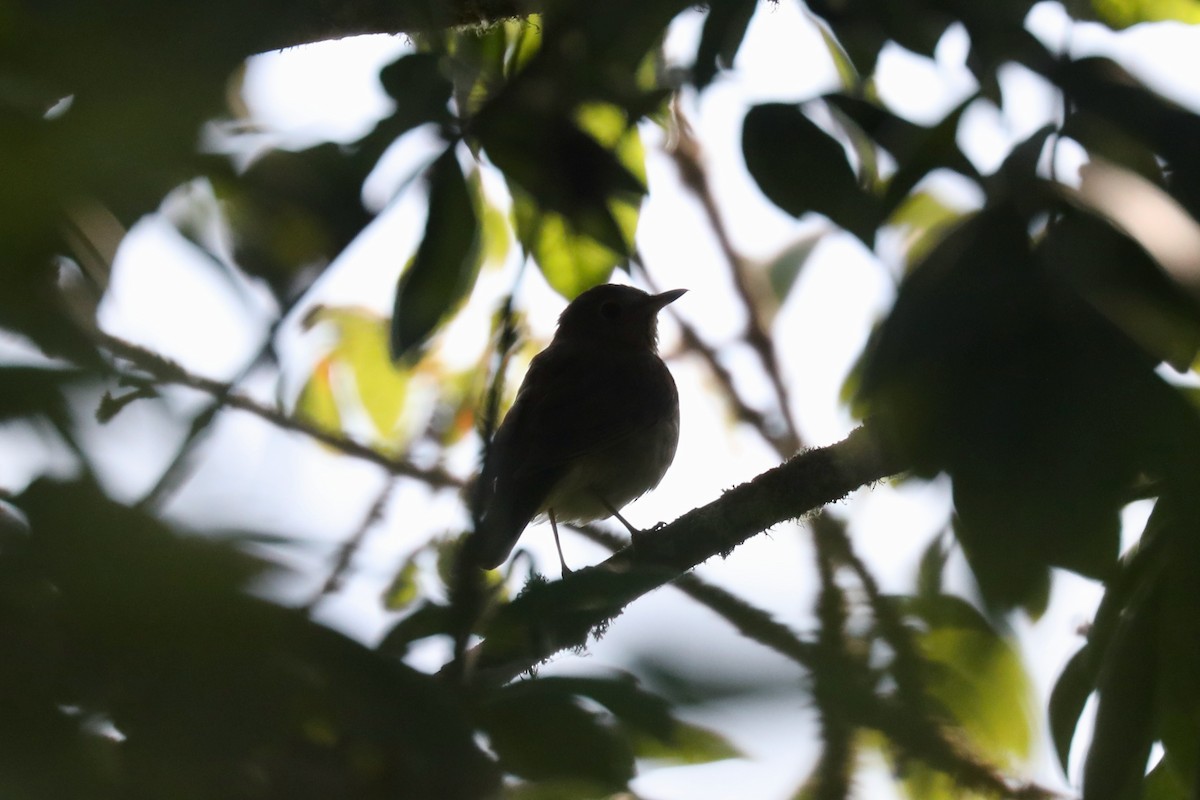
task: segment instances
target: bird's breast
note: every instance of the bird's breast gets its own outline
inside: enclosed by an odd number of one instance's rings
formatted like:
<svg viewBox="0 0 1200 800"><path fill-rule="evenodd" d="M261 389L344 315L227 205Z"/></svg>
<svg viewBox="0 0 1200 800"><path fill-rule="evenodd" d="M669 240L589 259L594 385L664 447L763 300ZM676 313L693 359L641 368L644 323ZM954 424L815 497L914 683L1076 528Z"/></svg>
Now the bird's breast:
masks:
<svg viewBox="0 0 1200 800"><path fill-rule="evenodd" d="M677 406L659 421L609 444L575 458L564 476L558 481L543 505L542 510L553 509L558 520L565 522L585 522L609 517L613 508L617 510L658 485L672 462L677 447L679 431L679 417Z"/></svg>

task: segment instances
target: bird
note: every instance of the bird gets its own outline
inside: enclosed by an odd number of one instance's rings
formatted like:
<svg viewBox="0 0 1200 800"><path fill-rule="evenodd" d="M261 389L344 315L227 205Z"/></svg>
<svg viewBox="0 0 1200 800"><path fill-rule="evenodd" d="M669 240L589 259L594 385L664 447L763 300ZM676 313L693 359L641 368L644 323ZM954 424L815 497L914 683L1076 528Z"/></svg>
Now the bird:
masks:
<svg viewBox="0 0 1200 800"><path fill-rule="evenodd" d="M476 525L464 544L467 561L482 569L495 569L507 559L527 525L544 513L550 520L564 576L569 573L558 537L557 522L578 523L616 516L634 534L639 533L619 515L619 509L658 485L674 459L679 437L679 398L674 379L657 351L657 313L687 292L684 288L653 294L625 285L603 284L584 291L565 307L550 345L533 358L513 404L487 447L474 501Z"/></svg>

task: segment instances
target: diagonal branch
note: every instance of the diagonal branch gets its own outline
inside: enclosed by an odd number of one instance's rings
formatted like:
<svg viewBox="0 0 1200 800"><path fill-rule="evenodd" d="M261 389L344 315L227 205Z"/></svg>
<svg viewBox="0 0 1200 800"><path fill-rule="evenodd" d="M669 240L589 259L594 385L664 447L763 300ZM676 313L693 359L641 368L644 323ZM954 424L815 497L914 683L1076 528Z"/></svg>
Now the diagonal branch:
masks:
<svg viewBox="0 0 1200 800"><path fill-rule="evenodd" d="M865 426L858 429L840 443L806 451L656 531L648 532L601 564L571 574L560 581L532 586L497 615L485 640L470 653L475 679L492 684L504 683L562 650L585 646L590 632L617 617L630 602L675 579L712 556L726 554L751 537L785 520L797 518L840 498L858 488L903 470L906 466L884 451Z"/></svg>
<svg viewBox="0 0 1200 800"><path fill-rule="evenodd" d="M108 334L97 332L96 337L99 344L115 356L130 362L139 369L149 374L154 382L184 386L219 398L225 407L238 409L259 417L282 429L304 434L347 455L374 463L393 475L400 475L420 480L435 488L461 488L462 480L439 467L421 467L408 461L394 458L346 436L324 430L232 390L229 384L194 374L176 362L157 353Z"/></svg>

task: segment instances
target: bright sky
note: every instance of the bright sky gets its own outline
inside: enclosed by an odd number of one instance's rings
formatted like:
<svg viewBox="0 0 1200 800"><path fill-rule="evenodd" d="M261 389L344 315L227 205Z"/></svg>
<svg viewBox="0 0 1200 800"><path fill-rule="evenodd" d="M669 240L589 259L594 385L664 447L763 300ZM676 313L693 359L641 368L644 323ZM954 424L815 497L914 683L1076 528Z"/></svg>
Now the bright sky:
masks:
<svg viewBox="0 0 1200 800"><path fill-rule="evenodd" d="M377 471L234 413L224 416L199 470L170 507L180 519L279 531L315 542L288 555L315 580L285 587L304 598L327 569L328 546L353 530L383 481ZM797 3L762 5L733 71L684 106L704 145L715 191L738 249L763 261L825 225L795 221L759 195L740 161L740 122L749 105L766 100L804 100L836 88L836 76L820 38ZM209 278L211 270L191 262L164 220L141 222L123 247L102 322L113 332L153 346L202 374L226 378L254 352L272 311L262 293L240 294ZM837 401L841 384L871 327L891 302L896 266L881 262L848 235L826 235L774 324L802 433L810 444L828 444L845 436L854 423ZM360 137L390 105L377 80L377 70L407 48L402 38L370 37L296 49L255 59L246 76L245 101L273 139L293 147ZM813 733L798 694L762 706L714 708L701 720L728 733L752 758L703 767L650 771L636 786L650 798L787 798L804 776ZM741 318L729 310L726 269L698 206L681 188L655 129L646 127L650 194L641 218L639 244L659 285L692 290L675 305L713 343L735 336ZM628 518L643 526L670 519L777 463L755 436L729 428L724 407L712 401L707 370L688 358L671 362L682 397L683 435L676 463L659 489L629 507ZM664 649L716 673L736 666L775 681L798 681L792 666L737 639L724 624L667 589L637 604L585 658L560 661L552 669L595 670ZM947 486L937 482L861 491L836 509L851 518L855 544L889 591L911 588L918 552L950 513ZM385 525L368 538L356 564L358 581L320 609L330 623L372 639L390 622L377 599L401 557L431 533L462 526L461 510L452 501L433 502L419 486L397 491ZM800 627L809 625L813 567L804 530L783 525L771 535L757 537L726 560L704 564L699 573ZM312 301L360 304L388 314L396 276L421 235L424 198L416 189L400 196L322 281ZM891 47L881 56L879 90L890 106L918 121L933 120L975 87L965 66L966 34L955 28L946 35L933 62ZM1138 56L1129 66L1161 90L1200 108L1197 31L1164 25L1113 36L1094 24L1072 26L1071 49L1078 54L1111 50ZM172 452L170 418L144 404L126 412L92 438L115 493L132 498L141 493ZM1009 146L1054 116L1058 98L1035 76L1013 67L1001 77L1014 103L1002 113L981 104L968 115L960 140L969 155L984 171L994 168ZM1099 593L1085 581L1065 577L1057 582L1051 610L1037 626L1017 625L1042 706L1060 666L1078 644L1073 631L1089 617ZM416 131L397 144L368 184L366 197L381 208L397 184L440 144L426 131ZM478 345L490 307L510 283L515 262L486 274L460 331L465 350ZM538 335L548 338L562 303L530 269L520 297ZM1030 15L1030 27L1050 43L1065 43L1068 21L1058 6L1044 2ZM686 61L694 51L702 15L695 11L677 20L668 43L669 54ZM298 388L318 346L310 337L284 351L288 387ZM534 528L522 540L549 569L555 562L548 530ZM592 563L603 554L569 533L563 542L569 564ZM938 189L967 208L979 197L958 182L937 179ZM1064 786L1050 755L1040 754L1035 777L1054 788ZM747 387L764 385L750 357L732 364ZM246 387L269 400L275 388L269 376L254 377ZM672 352L677 343L671 323L664 323L664 350ZM194 406L197 398L178 393L180 407Z"/></svg>

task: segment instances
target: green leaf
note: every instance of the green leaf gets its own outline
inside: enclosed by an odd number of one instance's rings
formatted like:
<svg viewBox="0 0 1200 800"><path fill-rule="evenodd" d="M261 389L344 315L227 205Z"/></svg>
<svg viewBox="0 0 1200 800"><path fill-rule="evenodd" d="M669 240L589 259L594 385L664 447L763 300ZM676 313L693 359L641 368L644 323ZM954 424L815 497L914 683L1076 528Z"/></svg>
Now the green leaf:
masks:
<svg viewBox="0 0 1200 800"><path fill-rule="evenodd" d="M919 564L916 583L918 596L937 596L942 594L942 584L943 574L952 548L944 532L932 538L922 554Z"/></svg>
<svg viewBox="0 0 1200 800"><path fill-rule="evenodd" d="M607 202L607 212L617 228L620 244L615 248L594 235L576 227L568 216L541 208L535 198L517 185L512 187L517 234L525 249L531 254L549 285L567 299L572 299L588 288L607 281L614 268L632 252L639 217L640 195L617 194ZM644 148L637 127L627 126L623 113L612 105L592 104L584 107L578 114L579 126L604 147L612 150L621 166L639 181L645 182Z"/></svg>
<svg viewBox="0 0 1200 800"><path fill-rule="evenodd" d="M910 268L924 259L962 217L962 213L946 204L931 192L921 191L906 197L892 213L887 223L899 229L904 237L901 245L905 251L907 264Z"/></svg>
<svg viewBox="0 0 1200 800"><path fill-rule="evenodd" d="M974 747L995 763L1010 767L1028 756L1033 738L1033 709L1031 685L1017 650L987 622L977 610L961 598L950 595L912 597L904 606L905 612L924 623L915 640L929 668L926 678L926 691L966 735Z"/></svg>
<svg viewBox="0 0 1200 800"><path fill-rule="evenodd" d="M389 611L400 611L407 607L417 600L419 596L418 578L420 573L415 556L411 556L406 559L389 584L383 595L383 605Z"/></svg>
<svg viewBox="0 0 1200 800"><path fill-rule="evenodd" d="M399 359L424 342L437 326L470 291L480 266L478 223L475 206L457 159L455 146L451 145L433 164L429 173L429 211L423 239L412 262L399 280L392 323L391 350L393 358Z"/></svg>
<svg viewBox="0 0 1200 800"><path fill-rule="evenodd" d="M504 687L491 694L480 709L481 723L492 749L498 754L502 769L530 780L568 779L594 783L612 792L624 789L634 774L633 752L624 737L613 727L605 724L594 714L584 709L573 696L554 684L534 678Z"/></svg>
<svg viewBox="0 0 1200 800"><path fill-rule="evenodd" d="M364 412L374 428L372 440L375 445L388 450L398 450L408 443L403 435L410 371L392 364L388 351L388 321L371 311L362 308L317 306L306 317L303 324L309 328L322 324L331 325L336 331L335 343L331 351L320 359L302 390L296 408L297 415L327 430L344 433L344 421Z"/></svg>
<svg viewBox="0 0 1200 800"><path fill-rule="evenodd" d="M1081 714L1095 687L1094 655L1086 645L1079 649L1066 664L1059 676L1050 697L1048 709L1049 726L1054 747L1064 773L1068 773L1070 749Z"/></svg>
<svg viewBox="0 0 1200 800"><path fill-rule="evenodd" d="M1091 5L1097 17L1114 29L1121 29L1145 22L1176 21L1189 24L1200 24L1200 3L1195 0L1091 0Z"/></svg>
<svg viewBox="0 0 1200 800"><path fill-rule="evenodd" d="M722 735L708 728L675 720L667 739L644 735L634 735L633 744L636 757L655 761L667 765L695 765L736 758L745 758L744 754Z"/></svg>
<svg viewBox="0 0 1200 800"><path fill-rule="evenodd" d="M869 245L873 240L877 220L877 201L863 191L840 143L814 123L796 105L773 103L752 107L744 120L742 146L747 168L764 194L781 209L797 217L809 212L822 213Z"/></svg>

